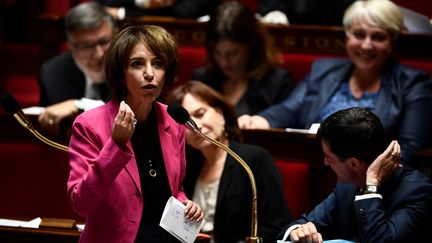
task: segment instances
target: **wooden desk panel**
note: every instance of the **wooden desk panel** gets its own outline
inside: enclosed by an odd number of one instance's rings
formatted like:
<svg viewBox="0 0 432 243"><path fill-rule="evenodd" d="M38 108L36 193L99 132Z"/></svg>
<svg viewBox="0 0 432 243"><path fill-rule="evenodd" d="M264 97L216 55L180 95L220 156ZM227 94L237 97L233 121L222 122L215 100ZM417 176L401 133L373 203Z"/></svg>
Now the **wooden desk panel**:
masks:
<svg viewBox="0 0 432 243"><path fill-rule="evenodd" d="M282 52L295 53L300 53L321 54L342 56L346 56L345 45L345 32L341 26L292 25L265 24L266 27L275 46ZM123 21L119 23L120 28L130 23L135 24L150 24L162 26L172 33L176 38L180 45L189 46L204 46L206 22L198 22L193 19L178 19L171 17L143 16L141 17L128 17ZM34 35L36 41L41 45L43 56L43 60L55 53L60 51L61 45L65 41L64 30L64 17L59 15L42 15L37 18L35 22L35 29L36 33L48 33L43 35L38 34ZM406 58L410 59L431 60L432 52L430 45L432 38L432 34L417 34L404 33L399 38L394 54L402 59Z"/></svg>
<svg viewBox="0 0 432 243"><path fill-rule="evenodd" d="M76 230L70 230L54 228L41 228L37 229L14 227L10 227L0 226L0 242L5 242L34 243L77 243L81 233Z"/></svg>

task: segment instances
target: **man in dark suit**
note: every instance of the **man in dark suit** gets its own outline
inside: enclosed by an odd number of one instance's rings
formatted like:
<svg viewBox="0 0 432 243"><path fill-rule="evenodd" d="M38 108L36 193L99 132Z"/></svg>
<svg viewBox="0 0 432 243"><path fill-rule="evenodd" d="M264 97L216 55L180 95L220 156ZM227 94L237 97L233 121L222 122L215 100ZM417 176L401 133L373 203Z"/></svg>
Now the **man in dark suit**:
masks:
<svg viewBox="0 0 432 243"><path fill-rule="evenodd" d="M94 2L87 2L78 5L68 11L65 20L65 25L67 41L70 51L61 54L49 60L43 64L40 70L39 79L40 90L41 94L40 99L40 106L46 106L45 110L39 117L39 121L42 128L52 134L58 134L60 122L65 118L77 115L80 110L87 110L102 104L110 98L111 94L106 85L103 67L103 57L115 33L116 27L113 18L105 11L104 6Z"/></svg>
<svg viewBox="0 0 432 243"><path fill-rule="evenodd" d="M385 131L378 117L366 108L355 107L336 112L322 122L317 135L321 140L324 156L324 163L332 168L338 179L336 187L332 193L309 213L303 215L298 219L286 226L280 236L293 242L321 242L330 239L342 239L360 242L418 242L429 237L427 229L432 212L432 183L429 177L418 171L399 166L400 154L400 147L396 141L392 141L387 149L383 152L388 143Z"/></svg>

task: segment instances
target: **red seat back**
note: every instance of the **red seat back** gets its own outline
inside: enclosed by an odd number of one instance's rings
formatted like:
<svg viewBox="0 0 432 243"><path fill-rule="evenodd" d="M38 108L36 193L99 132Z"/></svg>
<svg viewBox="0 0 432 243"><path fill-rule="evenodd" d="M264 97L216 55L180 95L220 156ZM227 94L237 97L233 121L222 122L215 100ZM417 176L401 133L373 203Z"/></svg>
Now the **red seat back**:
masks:
<svg viewBox="0 0 432 243"><path fill-rule="evenodd" d="M276 161L276 164L282 176L285 194L290 212L293 219L297 218L302 214L311 211L311 206L309 176L310 165L306 162L298 162Z"/></svg>
<svg viewBox="0 0 432 243"><path fill-rule="evenodd" d="M0 152L1 156L0 171L0 191L2 200L0 200L0 218L31 218L40 217L59 218L80 219L72 211L68 203L67 197L66 186L69 173L68 153L63 151L57 150L39 142L35 139L35 143L0 143Z"/></svg>

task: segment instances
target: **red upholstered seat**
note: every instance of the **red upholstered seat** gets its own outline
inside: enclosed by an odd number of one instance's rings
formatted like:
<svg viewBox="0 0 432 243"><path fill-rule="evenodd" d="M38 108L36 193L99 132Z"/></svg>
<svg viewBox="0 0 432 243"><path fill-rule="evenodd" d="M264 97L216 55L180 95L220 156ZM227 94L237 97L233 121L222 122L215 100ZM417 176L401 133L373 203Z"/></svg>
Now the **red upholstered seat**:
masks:
<svg viewBox="0 0 432 243"><path fill-rule="evenodd" d="M300 81L309 73L312 63L316 60L320 58L336 57L340 57L340 56L320 54L316 54L294 53L283 53L280 55L281 65L288 70L291 74L295 82L297 83Z"/></svg>
<svg viewBox="0 0 432 243"><path fill-rule="evenodd" d="M432 75L432 62L424 60L401 60L401 63L415 68L420 69L425 71L431 75Z"/></svg>
<svg viewBox="0 0 432 243"><path fill-rule="evenodd" d="M205 64L206 56L206 51L204 47L193 47L183 46L179 48L179 75L177 83L175 83L175 86L182 84L192 79L193 71L197 68L202 66Z"/></svg>
<svg viewBox="0 0 432 243"><path fill-rule="evenodd" d="M306 162L298 162L276 161L276 164L282 176L285 194L290 212L293 219L297 218L302 214L307 212L311 210L311 200L310 194L311 192L309 182L309 175L310 165Z"/></svg>
<svg viewBox="0 0 432 243"><path fill-rule="evenodd" d="M35 138L34 143L0 143L0 152L1 156L0 171L2 171L0 178L0 191L2 200L0 200L0 218L29 218L42 217L80 219L71 210L67 200L66 185L69 173L68 153L63 151L52 148L40 142Z"/></svg>
<svg viewBox="0 0 432 243"><path fill-rule="evenodd" d="M1 45L0 43L0 66L3 68L0 74L0 92L5 91L9 91L15 97L22 107L25 107L38 105L40 92L37 80L37 75L39 67L39 60L40 50L38 46L33 44L7 44Z"/></svg>
<svg viewBox="0 0 432 243"><path fill-rule="evenodd" d="M40 89L37 83L37 76L30 74L10 74L5 77L4 89L10 92L16 99L22 108L33 106L37 106L39 104L40 94Z"/></svg>

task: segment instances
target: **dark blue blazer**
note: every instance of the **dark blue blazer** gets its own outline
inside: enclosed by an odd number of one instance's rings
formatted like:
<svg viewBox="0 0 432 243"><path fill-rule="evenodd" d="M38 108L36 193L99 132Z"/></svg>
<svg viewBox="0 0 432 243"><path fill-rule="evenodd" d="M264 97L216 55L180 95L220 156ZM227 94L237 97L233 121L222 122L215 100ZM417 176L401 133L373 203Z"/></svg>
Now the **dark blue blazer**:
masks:
<svg viewBox="0 0 432 243"><path fill-rule="evenodd" d="M407 242L426 242L420 240L430 239L429 225L432 214L432 183L431 179L419 171L406 168L401 168L396 171L388 178L382 182L378 192L382 195L382 199L378 198L373 198L354 201L355 195L359 193L359 188L351 184L337 184L334 191L308 214L304 214L298 219L288 224L279 236L281 238L289 226L296 224L303 224L310 221L314 223L318 230L322 235L324 240L337 239L342 239L369 243L376 242L398 243Z"/></svg>
<svg viewBox="0 0 432 243"><path fill-rule="evenodd" d="M400 64L391 59L383 68L381 79L381 89L377 98L374 112L380 119L384 127L390 136L398 140L401 145L403 163L408 162L416 151L427 146L432 136L432 78L426 73ZM320 122L319 117L321 111L337 90L342 82L349 80L354 66L351 61L344 59L323 59L314 62L308 76L298 84L289 96L282 102L258 113L270 122L271 127L278 128L284 128L289 127L293 128L308 129L312 123Z"/></svg>

